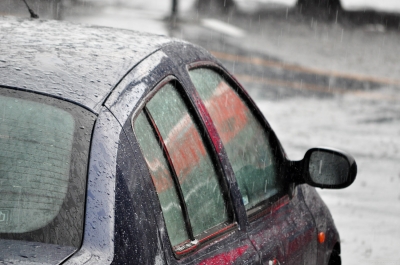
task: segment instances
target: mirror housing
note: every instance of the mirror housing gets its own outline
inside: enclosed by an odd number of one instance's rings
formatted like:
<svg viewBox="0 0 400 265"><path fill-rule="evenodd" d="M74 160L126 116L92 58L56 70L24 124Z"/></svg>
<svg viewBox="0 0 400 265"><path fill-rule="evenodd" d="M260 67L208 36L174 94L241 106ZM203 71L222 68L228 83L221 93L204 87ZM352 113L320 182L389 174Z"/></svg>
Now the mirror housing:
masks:
<svg viewBox="0 0 400 265"><path fill-rule="evenodd" d="M354 158L350 155L339 150L321 147L319 148L313 148L307 151L302 161L300 161L302 165L302 172L303 182L315 187L334 189L339 189L349 187L354 181L357 174L357 165Z"/></svg>

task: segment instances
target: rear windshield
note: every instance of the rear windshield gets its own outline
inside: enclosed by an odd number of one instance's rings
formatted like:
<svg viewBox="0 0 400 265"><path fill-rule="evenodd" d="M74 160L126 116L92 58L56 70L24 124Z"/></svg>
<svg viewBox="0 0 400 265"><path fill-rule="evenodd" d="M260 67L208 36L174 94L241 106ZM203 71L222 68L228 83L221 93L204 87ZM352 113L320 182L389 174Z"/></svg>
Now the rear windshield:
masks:
<svg viewBox="0 0 400 265"><path fill-rule="evenodd" d="M87 167L90 139L95 118L93 114L71 103L40 95L24 92L0 88L0 238L27 241L33 241L79 248L82 239Z"/></svg>

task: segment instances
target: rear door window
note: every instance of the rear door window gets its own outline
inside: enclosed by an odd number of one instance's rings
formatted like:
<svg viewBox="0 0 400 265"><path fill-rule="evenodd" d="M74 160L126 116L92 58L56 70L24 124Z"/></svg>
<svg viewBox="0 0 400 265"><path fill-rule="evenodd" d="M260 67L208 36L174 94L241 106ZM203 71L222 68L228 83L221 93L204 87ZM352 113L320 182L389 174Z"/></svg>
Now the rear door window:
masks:
<svg viewBox="0 0 400 265"><path fill-rule="evenodd" d="M83 221L86 185L86 173L90 141L95 115L71 103L36 94L0 88L0 235L0 239L10 239L72 246L78 248L81 243L83 232Z"/></svg>
<svg viewBox="0 0 400 265"><path fill-rule="evenodd" d="M155 135L152 127L144 113L141 113L137 118L134 125L136 135L142 149L159 198L167 229L172 245L176 245L190 239L185 228L185 221L183 217L182 208L169 165L158 140Z"/></svg>
<svg viewBox="0 0 400 265"><path fill-rule="evenodd" d="M249 107L244 98L219 73L213 70L205 68L198 68L189 71L190 76L204 104L212 119L218 133L222 141L235 174L246 210L250 209L280 193L282 186L277 173L277 163L270 145L268 132Z"/></svg>
<svg viewBox="0 0 400 265"><path fill-rule="evenodd" d="M156 95L147 103L142 112L136 119L134 123L134 130L145 158L158 194L171 243L178 253L188 247L181 243L186 243L190 240L193 244L197 244L210 234L227 225L231 220L222 183L222 173L216 164L204 133L197 124L190 107L173 84L169 83L160 89Z"/></svg>
<svg viewBox="0 0 400 265"><path fill-rule="evenodd" d="M67 192L69 176L70 160L72 149L75 120L71 114L55 107L30 101L0 96L1 115L0 136L1 161L0 166L1 177L0 184L1 201L0 216L0 233L22 233L32 231L44 226L54 219L61 207Z"/></svg>

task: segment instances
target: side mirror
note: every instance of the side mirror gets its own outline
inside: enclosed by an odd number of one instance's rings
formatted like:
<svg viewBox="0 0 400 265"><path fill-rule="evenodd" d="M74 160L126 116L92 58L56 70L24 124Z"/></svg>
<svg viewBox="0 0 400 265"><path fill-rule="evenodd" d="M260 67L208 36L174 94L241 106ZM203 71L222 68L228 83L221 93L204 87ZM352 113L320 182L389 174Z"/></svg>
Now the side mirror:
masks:
<svg viewBox="0 0 400 265"><path fill-rule="evenodd" d="M357 166L353 157L346 153L338 150L327 148L312 148L306 152L305 156L302 162L303 166L303 177L305 182L311 186L323 188L338 189L350 186L355 180L357 173Z"/></svg>

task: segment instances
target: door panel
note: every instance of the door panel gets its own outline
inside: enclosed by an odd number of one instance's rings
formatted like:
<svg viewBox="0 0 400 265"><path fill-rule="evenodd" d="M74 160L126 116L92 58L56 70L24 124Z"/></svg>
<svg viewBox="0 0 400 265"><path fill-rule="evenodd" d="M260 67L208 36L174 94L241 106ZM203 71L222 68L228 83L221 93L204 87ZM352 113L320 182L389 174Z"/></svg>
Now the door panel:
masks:
<svg viewBox="0 0 400 265"><path fill-rule="evenodd" d="M269 264L269 261L276 259L281 264L293 265L304 264L312 265L316 264L317 252L317 235L314 220L302 198L302 194L300 189L296 189L294 196L291 200L288 196L285 196L275 203L269 208L255 215L251 218L248 232L251 240L254 244L261 254L262 264Z"/></svg>

